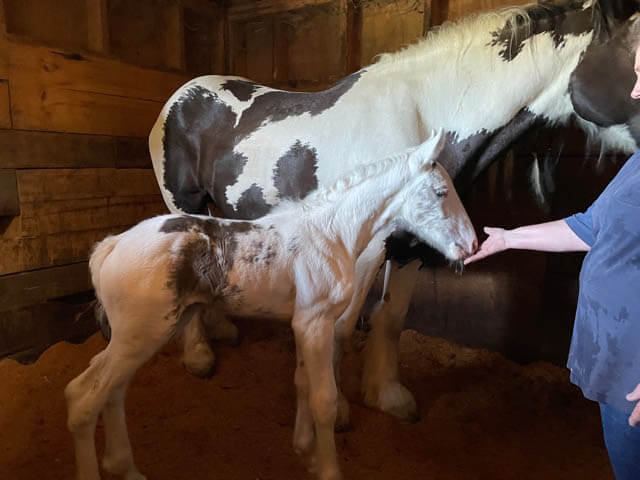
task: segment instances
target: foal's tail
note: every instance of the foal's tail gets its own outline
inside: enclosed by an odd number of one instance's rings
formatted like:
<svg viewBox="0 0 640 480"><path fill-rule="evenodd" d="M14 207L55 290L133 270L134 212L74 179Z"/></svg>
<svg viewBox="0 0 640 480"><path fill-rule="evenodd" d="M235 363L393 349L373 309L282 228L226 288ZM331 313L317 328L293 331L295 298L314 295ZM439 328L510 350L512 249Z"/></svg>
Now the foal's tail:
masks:
<svg viewBox="0 0 640 480"><path fill-rule="evenodd" d="M103 337L108 341L111 336L111 330L107 316L99 297L100 288L99 281L100 277L99 273L105 260L113 250L118 241L118 236L109 236L95 245L89 260L89 266L92 283L96 292L97 299L95 305L95 317L102 333Z"/></svg>

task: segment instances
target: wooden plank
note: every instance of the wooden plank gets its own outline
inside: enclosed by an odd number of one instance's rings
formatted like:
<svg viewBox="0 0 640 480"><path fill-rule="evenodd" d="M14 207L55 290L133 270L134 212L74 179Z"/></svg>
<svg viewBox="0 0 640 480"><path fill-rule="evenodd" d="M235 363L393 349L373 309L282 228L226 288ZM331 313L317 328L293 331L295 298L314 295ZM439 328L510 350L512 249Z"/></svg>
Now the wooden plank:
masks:
<svg viewBox="0 0 640 480"><path fill-rule="evenodd" d="M109 43L107 17L108 17L107 4L107 0L86 0L86 6L88 31L87 33L88 37L87 41L89 49L96 52L106 53L109 49Z"/></svg>
<svg viewBox="0 0 640 480"><path fill-rule="evenodd" d="M11 107L14 129L37 130L143 137L147 136L163 104L172 93L187 80L186 76L140 68L110 59L72 54L40 47L12 43L10 51Z"/></svg>
<svg viewBox="0 0 640 480"><path fill-rule="evenodd" d="M0 216L15 216L20 214L20 207L18 195L16 175L16 171L11 169L0 169Z"/></svg>
<svg viewBox="0 0 640 480"><path fill-rule="evenodd" d="M8 57L9 59L8 50L8 44L6 36L6 24L4 12L4 5L3 0L0 0L0 79L8 79Z"/></svg>
<svg viewBox="0 0 640 480"><path fill-rule="evenodd" d="M21 35L36 40L45 44L73 50L83 50L87 48L87 15L85 2L77 0L4 0L7 33Z"/></svg>
<svg viewBox="0 0 640 480"><path fill-rule="evenodd" d="M89 303L93 295L86 294L73 296L73 301L66 299L59 301L43 303L16 310L11 310L0 313L0 358L9 357L23 363L30 363L34 361L50 346L62 340L76 342L82 342L98 329L94 315L93 303Z"/></svg>
<svg viewBox="0 0 640 480"><path fill-rule="evenodd" d="M191 9L185 7L183 12L184 24L184 51L186 68L192 75L200 75L212 73L212 63L214 56L215 40L217 33L215 29L216 22L212 15ZM218 72L222 72L221 68Z"/></svg>
<svg viewBox="0 0 640 480"><path fill-rule="evenodd" d="M362 65L362 39L363 11L362 2L354 2L347 0L346 9L346 29L344 42L346 66L346 73L350 73L358 70Z"/></svg>
<svg viewBox="0 0 640 480"><path fill-rule="evenodd" d="M343 44L343 15L340 11L340 3L336 2L313 6L287 13L282 15L284 20L292 25L292 36L289 49L289 67L290 77L295 83L304 81L318 83L333 82L344 76L345 64ZM314 52L312 56L308 54Z"/></svg>
<svg viewBox="0 0 640 480"><path fill-rule="evenodd" d="M323 5L331 3L335 0L264 0L257 2L254 0L237 0L230 4L227 9L227 15L230 20L239 20L259 17L264 15L294 10L306 7Z"/></svg>
<svg viewBox="0 0 640 480"><path fill-rule="evenodd" d="M0 276L0 311L5 311L39 303L49 299L68 295L92 288L88 269L88 262L80 262L74 264L21 273Z"/></svg>
<svg viewBox="0 0 640 480"><path fill-rule="evenodd" d="M0 80L0 128L11 128L11 119L10 104L9 89L9 85L7 80Z"/></svg>
<svg viewBox="0 0 640 480"><path fill-rule="evenodd" d="M184 20L183 9L181 5L177 4L173 4L162 7L162 13L164 28L163 35L164 39L165 63L167 67L184 70L185 66L185 43Z"/></svg>
<svg viewBox="0 0 640 480"><path fill-rule="evenodd" d="M363 15L361 61L362 65L370 64L379 53L392 52L414 42L422 36L424 19L421 5L414 0L382 0L378 2L366 3L363 9Z"/></svg>
<svg viewBox="0 0 640 480"><path fill-rule="evenodd" d="M116 161L114 141L112 137L92 135L70 134L16 130L0 130L0 164L9 168L81 168L116 167Z"/></svg>
<svg viewBox="0 0 640 480"><path fill-rule="evenodd" d="M269 18L248 22L245 27L246 43L246 62L247 70L246 75L251 79L257 82L268 84L273 81L273 24L270 17Z"/></svg>
<svg viewBox="0 0 640 480"><path fill-rule="evenodd" d="M116 168L151 168L152 166L151 158L149 152L147 139L120 137L115 139L116 155Z"/></svg>
<svg viewBox="0 0 640 480"><path fill-rule="evenodd" d="M435 26L440 25L449 18L449 12L450 0L432 0L431 5L431 21L430 26Z"/></svg>
<svg viewBox="0 0 640 480"><path fill-rule="evenodd" d="M17 170L17 178L21 215L3 222L0 240L0 275L77 262L86 260L93 244L109 234L120 232L143 219L167 212L158 189L154 174L151 169L129 169L100 168L72 170L60 169L36 170Z"/></svg>

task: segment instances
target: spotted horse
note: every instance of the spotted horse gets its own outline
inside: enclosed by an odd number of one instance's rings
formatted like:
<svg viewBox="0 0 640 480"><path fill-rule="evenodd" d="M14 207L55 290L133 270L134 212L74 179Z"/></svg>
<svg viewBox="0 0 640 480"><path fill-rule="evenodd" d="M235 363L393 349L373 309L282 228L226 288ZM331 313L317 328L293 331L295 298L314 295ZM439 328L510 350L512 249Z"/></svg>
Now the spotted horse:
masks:
<svg viewBox="0 0 640 480"><path fill-rule="evenodd" d="M539 127L565 124L573 119L605 146L627 153L636 150L640 141L640 126L629 110L637 111L634 104L618 115L611 111L605 89L611 85L590 68L576 70L583 56L602 55L598 47L615 40L620 55L630 55L629 34L637 4L627 0L607 2L590 0L535 4L479 14L432 29L426 37L398 52L382 55L377 62L349 75L324 91L310 93L276 90L239 77L211 75L193 79L176 91L164 106L150 134L149 143L154 169L164 199L172 213L213 213L233 219L256 219L266 214L282 200L300 201L317 188L330 184L365 158L382 157L423 142L431 130L444 130L447 141L439 160L463 190L524 133ZM372 311L362 379L364 403L406 420L418 419L415 398L398 380L398 341L418 275L418 263L387 262L385 293ZM188 370L204 375L212 368L215 358L206 337L235 337L235 326L221 318L209 318L202 322L192 322L185 331L183 360ZM366 250L356 264L362 278L380 267ZM355 295L365 295L371 285L365 285Z"/></svg>

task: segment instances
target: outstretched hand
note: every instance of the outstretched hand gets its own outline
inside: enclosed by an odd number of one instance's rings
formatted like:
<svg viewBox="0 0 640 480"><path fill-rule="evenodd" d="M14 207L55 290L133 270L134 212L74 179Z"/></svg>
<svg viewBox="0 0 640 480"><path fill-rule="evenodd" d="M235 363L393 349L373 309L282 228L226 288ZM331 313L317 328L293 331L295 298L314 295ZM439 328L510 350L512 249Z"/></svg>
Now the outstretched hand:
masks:
<svg viewBox="0 0 640 480"><path fill-rule="evenodd" d="M626 396L626 399L631 402L637 402L637 403L629 418L629 425L634 426L638 425L640 422L640 382L633 391Z"/></svg>
<svg viewBox="0 0 640 480"><path fill-rule="evenodd" d="M464 264L466 265L486 257L505 250L508 248L505 237L507 230L500 228L488 227L484 227L483 231L489 236L480 246L476 253L468 257L464 260Z"/></svg>

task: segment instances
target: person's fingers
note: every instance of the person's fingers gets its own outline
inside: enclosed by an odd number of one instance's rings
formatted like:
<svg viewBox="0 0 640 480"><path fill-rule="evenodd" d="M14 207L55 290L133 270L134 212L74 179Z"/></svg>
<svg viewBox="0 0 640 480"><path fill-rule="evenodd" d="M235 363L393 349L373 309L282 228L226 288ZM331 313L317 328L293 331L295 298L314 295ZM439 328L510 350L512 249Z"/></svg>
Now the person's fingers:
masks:
<svg viewBox="0 0 640 480"><path fill-rule="evenodd" d="M631 402L636 401L640 401L640 384L638 384L634 390L628 394L626 395L626 399Z"/></svg>
<svg viewBox="0 0 640 480"><path fill-rule="evenodd" d="M640 400L636 405L630 416L628 421L630 426L634 427L640 423Z"/></svg>

